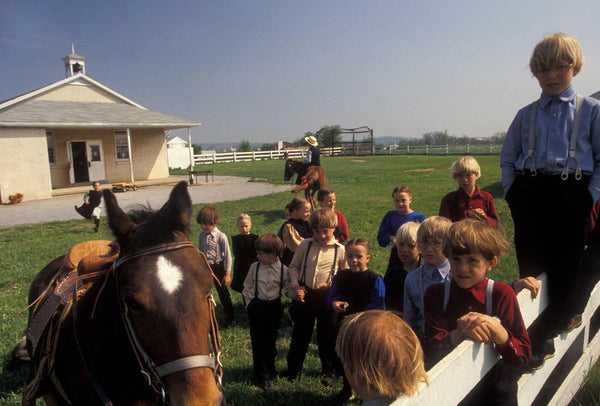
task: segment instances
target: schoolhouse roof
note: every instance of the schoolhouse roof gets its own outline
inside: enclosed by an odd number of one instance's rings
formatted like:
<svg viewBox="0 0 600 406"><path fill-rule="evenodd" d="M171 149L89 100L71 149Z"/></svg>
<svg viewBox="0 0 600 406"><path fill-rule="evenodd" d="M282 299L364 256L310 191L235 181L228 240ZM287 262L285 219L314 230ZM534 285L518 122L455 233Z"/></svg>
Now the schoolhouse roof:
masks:
<svg viewBox="0 0 600 406"><path fill-rule="evenodd" d="M200 123L150 110L133 101L82 73L79 73L59 81L0 103L0 127L59 128L150 128L175 129L199 126ZM101 102L70 100L64 97L60 98L45 97L51 93L68 86L90 87L110 100Z"/></svg>

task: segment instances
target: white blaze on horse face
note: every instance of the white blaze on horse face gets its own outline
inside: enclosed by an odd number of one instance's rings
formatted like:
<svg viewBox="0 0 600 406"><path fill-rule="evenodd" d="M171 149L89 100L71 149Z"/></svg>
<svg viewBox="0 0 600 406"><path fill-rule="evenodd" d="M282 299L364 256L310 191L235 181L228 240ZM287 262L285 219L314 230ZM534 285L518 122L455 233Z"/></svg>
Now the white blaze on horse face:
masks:
<svg viewBox="0 0 600 406"><path fill-rule="evenodd" d="M181 286L183 278L183 274L182 269L178 266L172 263L167 259L163 256L160 256L157 261L157 277L161 285L164 290L171 294L177 290Z"/></svg>

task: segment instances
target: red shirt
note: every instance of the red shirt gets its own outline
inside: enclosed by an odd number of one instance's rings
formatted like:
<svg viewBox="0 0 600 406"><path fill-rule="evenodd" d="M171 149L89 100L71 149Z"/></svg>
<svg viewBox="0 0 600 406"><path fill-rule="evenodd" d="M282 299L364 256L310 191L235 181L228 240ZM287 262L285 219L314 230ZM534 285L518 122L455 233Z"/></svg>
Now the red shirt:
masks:
<svg viewBox="0 0 600 406"><path fill-rule="evenodd" d="M347 223L344 215L338 210L333 210L337 216L338 220L338 225L334 231L334 235L337 241L341 243L347 241L349 237L349 232Z"/></svg>
<svg viewBox="0 0 600 406"><path fill-rule="evenodd" d="M486 215L486 219L490 226L498 228L498 220L493 198L490 193L483 191L476 185L475 190L472 196L468 196L462 188L449 193L442 199L439 211L439 215L450 219L455 222L465 218L473 217L470 213L476 209L482 209Z"/></svg>
<svg viewBox="0 0 600 406"><path fill-rule="evenodd" d="M462 289L453 281L451 282L450 295L446 311L443 311L444 287L443 283L432 285L427 289L424 297L426 329L426 343L431 353L437 360L449 353L453 349L450 339L450 333L456 329L458 318L470 312L475 312L486 314L486 290L488 277L469 289ZM516 366L523 366L528 362L531 356L531 346L529 337L523 321L518 302L515 294L511 287L499 282L494 282L492 294L492 316L499 318L503 327L507 330L509 338L505 345L495 345L496 349L507 363Z"/></svg>

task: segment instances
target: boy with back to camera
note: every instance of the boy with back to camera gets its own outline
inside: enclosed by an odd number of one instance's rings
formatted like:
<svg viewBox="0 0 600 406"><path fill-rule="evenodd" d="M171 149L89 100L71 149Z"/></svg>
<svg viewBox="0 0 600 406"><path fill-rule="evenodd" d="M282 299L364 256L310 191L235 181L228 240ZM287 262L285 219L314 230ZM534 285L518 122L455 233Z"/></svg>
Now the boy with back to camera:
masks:
<svg viewBox="0 0 600 406"><path fill-rule="evenodd" d="M537 44L530 59L530 69L542 89L540 98L519 111L508 130L501 154L502 180L506 200L510 207L515 229L515 245L521 278L546 272L548 279L549 306L530 328L534 354L530 363L532 369L541 368L545 359L554 355L553 337L559 332L566 333L581 325L581 316L573 305L580 287L581 276L578 267L584 249L586 219L594 203L600 196L600 101L577 94L570 83L583 67L583 55L578 40L570 34L558 33L546 37Z"/></svg>
<svg viewBox="0 0 600 406"><path fill-rule="evenodd" d="M487 278L487 273L497 265L499 257L509 251L510 245L496 230L485 223L474 219L464 219L453 224L444 240L443 251L450 261L453 278L444 282L430 286L425 293L426 339L426 350L427 364L433 364L450 352L465 339L469 339L486 344L492 344L502 357L502 361L491 370L486 377L464 401L464 405L517 405L517 379L519 375L519 368L527 364L531 354L530 340L522 318L516 295L511 287Z"/></svg>
<svg viewBox="0 0 600 406"><path fill-rule="evenodd" d="M221 304L222 304L225 317L223 328L227 328L230 324L234 322L234 310L228 287L231 281L231 267L232 263L231 254L227 237L224 233L217 228L218 220L218 212L213 206L204 206L199 210L196 221L200 224L203 231L199 233L199 250L205 254L210 265L215 275L220 283L215 285Z"/></svg>
<svg viewBox="0 0 600 406"><path fill-rule="evenodd" d="M333 233L337 225L337 217L333 210L320 208L314 211L309 218L309 223L314 237L303 240L298 247L289 266L290 284L290 290L293 298L289 313L294 325L287 359L288 369L286 375L287 379L295 379L302 369L304 361L312 335L315 319L317 324L317 345L322 367L323 383L329 385L335 380L334 371L335 356L334 347L335 343L334 338L336 323L329 310L326 303L332 280L338 270L348 268L345 256L345 248L335 240Z"/></svg>
<svg viewBox="0 0 600 406"><path fill-rule="evenodd" d="M485 221L494 228L498 228L498 220L495 206L493 198L490 193L480 190L476 183L481 174L481 169L476 159L470 156L460 158L452 164L452 176L457 182L459 186L458 190L451 192L444 196L440 204L439 215L448 218L454 222L466 218L473 218L478 220Z"/></svg>
<svg viewBox="0 0 600 406"><path fill-rule="evenodd" d="M407 275L404 284L403 311L403 317L419 337L423 337L425 323L424 304L424 297L427 287L450 279L450 265L442 249L443 242L452 223L448 218L437 216L432 216L424 221L419 227L417 233L417 246L425 262L422 266L411 272Z"/></svg>
<svg viewBox="0 0 600 406"><path fill-rule="evenodd" d="M347 318L342 322L336 343L336 351L342 362L345 374L351 386L361 398L363 406L384 406L392 404L400 394L411 396L418 392L419 384L429 382L423 363L423 353L419 340L409 326L394 312L382 310L370 310L359 313Z"/></svg>

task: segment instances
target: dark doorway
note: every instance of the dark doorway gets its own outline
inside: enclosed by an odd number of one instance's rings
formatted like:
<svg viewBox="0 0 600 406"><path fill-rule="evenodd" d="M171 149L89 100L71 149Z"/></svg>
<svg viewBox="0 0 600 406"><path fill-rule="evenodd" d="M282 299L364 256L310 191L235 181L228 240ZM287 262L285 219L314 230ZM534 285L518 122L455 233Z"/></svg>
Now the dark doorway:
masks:
<svg viewBox="0 0 600 406"><path fill-rule="evenodd" d="M86 151L86 142L72 142L71 145L73 159L74 179L74 183L85 182L89 182L89 178L88 163Z"/></svg>

